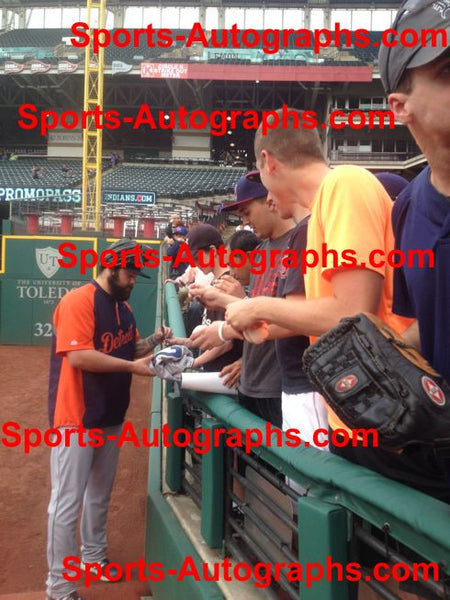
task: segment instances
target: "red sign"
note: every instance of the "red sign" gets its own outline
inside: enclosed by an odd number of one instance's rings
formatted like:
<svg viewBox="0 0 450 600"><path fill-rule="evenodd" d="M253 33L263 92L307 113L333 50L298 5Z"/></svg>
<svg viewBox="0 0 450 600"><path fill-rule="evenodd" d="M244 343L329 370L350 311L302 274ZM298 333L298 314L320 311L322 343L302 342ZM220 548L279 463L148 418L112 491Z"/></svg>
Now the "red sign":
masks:
<svg viewBox="0 0 450 600"><path fill-rule="evenodd" d="M183 79L188 78L188 64L172 63L141 63L141 78L148 78Z"/></svg>
<svg viewBox="0 0 450 600"><path fill-rule="evenodd" d="M262 65L212 64L207 63L203 64L195 63L184 64L170 63L141 63L141 78L167 78L209 80L254 81L268 81L339 82L372 82L372 66L367 66L284 66Z"/></svg>

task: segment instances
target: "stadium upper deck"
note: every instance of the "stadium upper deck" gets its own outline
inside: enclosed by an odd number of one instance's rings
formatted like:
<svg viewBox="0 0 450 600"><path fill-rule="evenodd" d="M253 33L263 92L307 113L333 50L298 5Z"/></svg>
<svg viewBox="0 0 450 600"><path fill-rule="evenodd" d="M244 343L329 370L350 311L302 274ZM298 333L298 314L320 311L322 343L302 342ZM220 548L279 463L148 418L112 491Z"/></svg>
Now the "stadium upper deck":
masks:
<svg viewBox="0 0 450 600"><path fill-rule="evenodd" d="M177 29L171 31L175 42L170 48L157 47L149 47L145 36L141 36L137 44L130 43L127 47L118 47L112 42L105 50L105 64L114 66L117 61L128 62L137 67L142 61L190 63L213 63L280 65L333 65L352 66L373 65L376 60L382 32L369 32L370 43L365 47L359 47L354 42L354 32L352 32L352 43L350 47L335 48L333 44L328 48L321 48L317 54L311 49L298 48L294 35L289 36L287 45L276 52L264 52L262 30L255 30L260 42L252 48L246 48L240 36L236 36L240 47L235 48L229 42L226 47L216 48L202 48L197 45L189 47L175 39L181 36L188 37L190 30ZM23 64L36 59L45 61L52 64L65 59L75 62L83 62L84 49L70 44L69 39L77 39L69 29L62 28L48 29L37 29L29 28L6 31L0 37L0 64L10 60ZM113 29L110 33L112 40L117 29Z"/></svg>
<svg viewBox="0 0 450 600"><path fill-rule="evenodd" d="M300 4L296 1L250 2L220 1L200 2L194 7L191 1L172 2L170 7L154 2L120 2L124 11L110 10L119 3L109 0L107 26L111 33L120 28L142 27L151 22L155 28L170 27L175 37L186 33L197 20L209 31L214 27L229 28L233 22L241 28L251 28L258 32L266 28L333 28L337 21L346 29L366 28L370 33L370 46L363 48L355 46L322 48L316 55L312 49L298 49L293 43L273 54L264 53L260 43L253 48L205 48L199 45L188 48L180 41L169 48L148 47L143 37L138 47L107 47L105 54L105 107L135 115L143 102L153 110L170 111L184 105L187 110L270 110L283 104L316 110L322 118L332 109L365 111L387 108L377 71L377 45L383 29L389 27L399 2L311 1ZM48 140L31 131L23 131L16 127L18 106L31 102L41 110L78 110L83 104L81 79L84 69L84 48L77 48L68 42L71 24L86 18L86 9L73 1L3 0L1 16L5 30L0 35L0 103L4 111L0 121L0 132L16 146L38 147L45 154ZM378 168L409 168L406 162L420 154L405 128L398 127L393 131L347 128L330 132L327 138L327 151L332 162L358 161L368 167L372 160ZM122 125L119 131L104 131L105 151L121 148L126 156L145 149L144 154L151 158L184 157L182 148L192 147L193 140L186 141L168 131L151 132ZM238 126L224 136L203 140L201 157L229 163L238 160L251 164L253 133ZM187 77L167 78L164 63L175 63L186 70ZM156 77L142 78L143 63L162 63ZM174 136L181 147L174 154ZM48 9L33 8L45 4Z"/></svg>

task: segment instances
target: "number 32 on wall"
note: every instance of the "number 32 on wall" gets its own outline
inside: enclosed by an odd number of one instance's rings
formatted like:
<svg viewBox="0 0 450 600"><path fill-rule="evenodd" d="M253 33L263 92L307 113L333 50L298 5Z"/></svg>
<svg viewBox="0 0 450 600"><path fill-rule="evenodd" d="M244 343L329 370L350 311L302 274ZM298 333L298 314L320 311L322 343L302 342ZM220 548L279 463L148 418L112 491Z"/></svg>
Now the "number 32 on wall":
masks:
<svg viewBox="0 0 450 600"><path fill-rule="evenodd" d="M44 323L36 322L34 325L34 331L33 335L36 337L51 337L53 332L52 323Z"/></svg>

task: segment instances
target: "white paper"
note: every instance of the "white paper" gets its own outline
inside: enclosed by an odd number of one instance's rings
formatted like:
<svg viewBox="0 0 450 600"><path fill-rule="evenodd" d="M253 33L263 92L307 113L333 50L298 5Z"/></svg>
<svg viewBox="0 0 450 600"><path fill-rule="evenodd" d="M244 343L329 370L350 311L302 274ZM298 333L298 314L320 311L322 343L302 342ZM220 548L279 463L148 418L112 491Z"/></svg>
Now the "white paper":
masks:
<svg viewBox="0 0 450 600"><path fill-rule="evenodd" d="M223 384L223 378L219 378L219 372L195 372L193 373L183 373L181 385L182 389L185 389L210 393L217 394L237 395L237 391L236 388L229 388Z"/></svg>

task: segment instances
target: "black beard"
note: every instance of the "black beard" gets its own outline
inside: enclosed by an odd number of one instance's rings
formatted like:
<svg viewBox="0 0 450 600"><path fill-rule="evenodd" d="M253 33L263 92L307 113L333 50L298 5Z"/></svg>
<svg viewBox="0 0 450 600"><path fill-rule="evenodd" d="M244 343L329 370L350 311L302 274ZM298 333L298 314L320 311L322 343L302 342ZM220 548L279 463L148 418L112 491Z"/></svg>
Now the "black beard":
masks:
<svg viewBox="0 0 450 600"><path fill-rule="evenodd" d="M130 297L132 289L131 287L124 288L117 283L118 274L113 272L111 275L109 275L107 280L109 288L109 293L115 300L120 301L126 301Z"/></svg>

